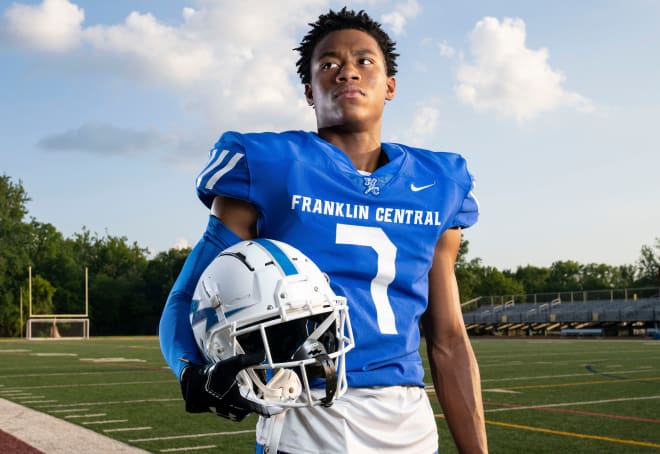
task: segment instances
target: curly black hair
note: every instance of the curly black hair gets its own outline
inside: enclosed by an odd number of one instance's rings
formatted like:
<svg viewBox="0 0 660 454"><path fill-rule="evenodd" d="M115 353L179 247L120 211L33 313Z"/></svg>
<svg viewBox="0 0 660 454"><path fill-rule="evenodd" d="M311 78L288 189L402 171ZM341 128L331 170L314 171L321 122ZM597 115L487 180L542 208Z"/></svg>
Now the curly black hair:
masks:
<svg viewBox="0 0 660 454"><path fill-rule="evenodd" d="M328 34L335 31L347 29L354 29L366 32L377 41L385 57L387 76L394 76L397 71L396 58L400 55L394 51L396 45L382 28L381 24L375 21L363 10L356 12L345 7L337 12L330 10L326 15L321 15L315 23L308 24L311 28L295 51L299 52L300 57L296 64L298 74L303 84L311 83L311 73L310 68L313 51L318 42Z"/></svg>

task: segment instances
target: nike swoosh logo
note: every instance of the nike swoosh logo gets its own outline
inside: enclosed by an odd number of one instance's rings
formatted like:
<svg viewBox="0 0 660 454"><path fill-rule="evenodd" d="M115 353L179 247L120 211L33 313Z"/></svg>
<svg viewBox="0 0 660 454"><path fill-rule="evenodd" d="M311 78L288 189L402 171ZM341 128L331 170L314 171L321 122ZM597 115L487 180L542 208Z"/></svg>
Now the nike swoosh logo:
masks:
<svg viewBox="0 0 660 454"><path fill-rule="evenodd" d="M416 184L411 183L410 186L411 191L416 192L418 192L429 188L434 186L436 183L434 182L432 183L427 185L419 186L414 185Z"/></svg>

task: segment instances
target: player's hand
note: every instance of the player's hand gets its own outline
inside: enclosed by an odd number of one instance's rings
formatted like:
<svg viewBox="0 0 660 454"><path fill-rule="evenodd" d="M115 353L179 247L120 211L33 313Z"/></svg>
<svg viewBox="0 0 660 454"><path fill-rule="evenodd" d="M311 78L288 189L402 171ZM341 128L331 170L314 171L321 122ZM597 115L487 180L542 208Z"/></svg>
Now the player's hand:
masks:
<svg viewBox="0 0 660 454"><path fill-rule="evenodd" d="M213 412L220 416L236 421L240 421L253 411L265 416L270 416L282 410L278 407L270 408L253 401L247 399L241 394L240 389L236 376L242 369L263 362L264 354L257 353L248 355L239 355L217 363L202 366L192 365L185 368L181 378L181 387L183 396L186 403L186 411L192 413Z"/></svg>

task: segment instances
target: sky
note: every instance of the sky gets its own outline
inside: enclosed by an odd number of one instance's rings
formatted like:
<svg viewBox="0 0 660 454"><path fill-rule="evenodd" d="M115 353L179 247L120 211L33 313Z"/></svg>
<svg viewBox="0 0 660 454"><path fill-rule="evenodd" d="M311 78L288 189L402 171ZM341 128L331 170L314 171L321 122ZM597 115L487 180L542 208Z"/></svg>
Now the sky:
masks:
<svg viewBox="0 0 660 454"><path fill-rule="evenodd" d="M386 106L382 140L463 154L474 176L481 213L479 222L463 234L469 242L468 259L480 258L484 265L513 270L524 265L547 266L559 260L618 265L635 263L643 245L652 245L660 235L660 0L467 1L375 0L340 2L325 0L243 1L225 0L106 0L0 1L0 173L22 183L31 199L27 206L31 218L54 225L66 238L83 231L127 238L154 253L195 244L205 227L209 211L195 197L195 177L207 161L209 150L223 131L316 130L313 110L307 106L295 69L297 44L318 15L343 6L366 10L396 41L399 54L396 98Z"/></svg>

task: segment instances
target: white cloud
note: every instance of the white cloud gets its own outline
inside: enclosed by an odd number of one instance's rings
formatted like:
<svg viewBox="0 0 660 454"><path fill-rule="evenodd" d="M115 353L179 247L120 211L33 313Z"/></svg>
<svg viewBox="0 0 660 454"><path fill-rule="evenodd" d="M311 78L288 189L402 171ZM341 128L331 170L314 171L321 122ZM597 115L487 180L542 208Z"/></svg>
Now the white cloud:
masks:
<svg viewBox="0 0 660 454"><path fill-rule="evenodd" d="M408 21L409 20L415 18L420 13L421 8L417 0L406 0L405 2L398 4L393 12L384 14L381 17L382 24L389 27L395 35L403 35L405 32L405 27Z"/></svg>
<svg viewBox="0 0 660 454"><path fill-rule="evenodd" d="M201 41L209 45L213 55L213 64L198 80L183 87L186 100L193 109L203 113L212 128L246 127L256 129L310 128L314 126L314 114L304 101L303 88L295 75L295 63L298 55L291 49L297 46L302 29L307 29L306 24L316 18L328 1L289 0L288 2L235 2L223 3L221 7L214 2L209 2L207 7L196 12L187 23L187 30Z"/></svg>
<svg viewBox="0 0 660 454"><path fill-rule="evenodd" d="M437 47L439 51L441 56L451 59L453 59L457 54L454 48L450 46L448 42L444 40L437 44Z"/></svg>
<svg viewBox="0 0 660 454"><path fill-rule="evenodd" d="M427 103L417 106L410 123L405 129L405 132L388 137L389 141L405 143L413 146L426 147L432 140L437 132L440 120L440 112L437 100L429 100Z"/></svg>
<svg viewBox="0 0 660 454"><path fill-rule="evenodd" d="M185 238L177 238L173 246L174 249L181 250L185 249L190 248L193 246L189 240Z"/></svg>
<svg viewBox="0 0 660 454"><path fill-rule="evenodd" d="M44 0L41 4L37 5L12 4L4 13L3 25L5 38L21 46L48 52L64 52L77 46L80 40L81 24L84 20L84 10L66 0Z"/></svg>
<svg viewBox="0 0 660 454"><path fill-rule="evenodd" d="M194 31L187 28L188 22L194 18L187 9L183 14L185 22L177 28L161 24L150 13L142 14L132 11L122 24L109 26L93 26L84 30L84 38L96 51L109 57L119 59L126 67L151 79L155 78L174 84L184 84L193 82L204 78L206 73L214 70L215 62L214 51L210 44L201 39Z"/></svg>
<svg viewBox="0 0 660 454"><path fill-rule="evenodd" d="M165 24L149 13L132 12L119 24L83 26L84 11L67 0L44 0L37 6L14 5L5 12L5 20L14 43L44 51L66 51L78 46L79 52L72 55L82 64L74 65L78 74L87 64L93 72L95 67L109 68L104 72L107 76L128 78L150 86L161 85L177 94L186 108L201 116L212 130L235 128L263 129L313 128L315 116L304 101L303 88L295 76L296 53L292 49L297 46L301 32L329 4L330 0L288 0L280 2L265 2L254 0L238 2L196 1L197 9L183 7L179 24ZM31 26L36 22L40 27Z"/></svg>
<svg viewBox="0 0 660 454"><path fill-rule="evenodd" d="M520 19L505 18L501 21L492 17L486 17L478 22L470 34L470 48L474 58L473 65L462 60L457 71L456 93L460 100L481 112L496 112L503 115L514 117L520 122L530 119L541 113L564 107L586 112L594 111L590 100L576 93L567 91L563 88L565 77L561 72L552 68L548 62L548 53L546 49L533 50L526 47L526 32L525 23Z"/></svg>
<svg viewBox="0 0 660 454"><path fill-rule="evenodd" d="M422 143L435 132L438 126L439 118L439 110L437 107L428 105L421 107L415 112L410 129L410 136L411 134L410 142L420 144Z"/></svg>

